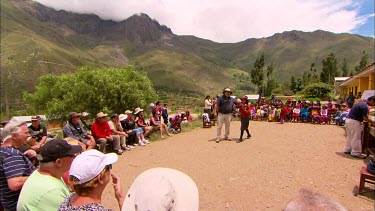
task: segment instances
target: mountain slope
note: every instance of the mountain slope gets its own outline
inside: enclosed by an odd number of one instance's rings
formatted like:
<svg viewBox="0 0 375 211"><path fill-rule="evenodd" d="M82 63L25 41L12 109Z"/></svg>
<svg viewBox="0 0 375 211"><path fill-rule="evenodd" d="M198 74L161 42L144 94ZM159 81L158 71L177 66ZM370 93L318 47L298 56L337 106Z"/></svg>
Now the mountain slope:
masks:
<svg viewBox="0 0 375 211"><path fill-rule="evenodd" d="M120 67L129 63L135 65L139 70L147 73L157 89L175 93L179 93L200 95L217 93L225 86L236 88L244 87L249 93L253 89L249 81L249 72L257 56L264 52L266 56L266 64L273 62L275 67L275 76L280 81L289 80L291 75L301 76L303 72L309 68L314 61L319 69L322 60L331 52L335 53L340 63L345 56L352 70L359 61L364 49L369 55L369 62L374 61L374 39L350 34L335 34L323 31L307 32L294 31L275 34L270 37L259 39L250 39L237 43L218 43L192 36L177 36L167 26L163 26L145 14L135 15L121 22L100 19L97 15L77 14L64 11L57 11L30 0L1 0L1 72L2 80L1 87L2 95L1 104L4 111L5 93L11 105L16 109L23 108L22 97L22 90L32 91L38 78L46 74L60 74L74 71L80 66L111 66Z"/></svg>

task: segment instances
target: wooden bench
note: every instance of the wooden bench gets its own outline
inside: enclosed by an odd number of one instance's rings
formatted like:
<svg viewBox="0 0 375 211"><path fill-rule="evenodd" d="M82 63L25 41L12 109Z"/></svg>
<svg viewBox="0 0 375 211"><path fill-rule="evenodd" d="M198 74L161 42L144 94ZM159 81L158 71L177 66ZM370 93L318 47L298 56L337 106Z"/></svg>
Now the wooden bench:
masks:
<svg viewBox="0 0 375 211"><path fill-rule="evenodd" d="M358 194L362 194L364 189L365 185L366 182L371 184L375 184L375 175L372 174L367 171L367 167L362 167L362 169L360 171L360 181Z"/></svg>

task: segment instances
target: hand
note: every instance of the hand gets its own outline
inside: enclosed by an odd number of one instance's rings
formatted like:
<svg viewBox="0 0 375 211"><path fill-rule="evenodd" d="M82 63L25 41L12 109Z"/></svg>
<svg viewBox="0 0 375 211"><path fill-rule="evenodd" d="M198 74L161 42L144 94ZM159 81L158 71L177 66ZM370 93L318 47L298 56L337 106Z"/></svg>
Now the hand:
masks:
<svg viewBox="0 0 375 211"><path fill-rule="evenodd" d="M24 152L25 157L26 156L30 158L36 158L37 154L33 149L30 149Z"/></svg>
<svg viewBox="0 0 375 211"><path fill-rule="evenodd" d="M115 175L113 173L111 174L113 186L115 194L115 198L116 198L120 207L121 210L124 200L124 194L122 189L121 184L120 178Z"/></svg>
<svg viewBox="0 0 375 211"><path fill-rule="evenodd" d="M113 141L113 137L112 136L108 136L105 138L109 141Z"/></svg>
<svg viewBox="0 0 375 211"><path fill-rule="evenodd" d="M39 151L41 147L41 144L40 143L36 143L35 145L30 148L34 150L36 151Z"/></svg>

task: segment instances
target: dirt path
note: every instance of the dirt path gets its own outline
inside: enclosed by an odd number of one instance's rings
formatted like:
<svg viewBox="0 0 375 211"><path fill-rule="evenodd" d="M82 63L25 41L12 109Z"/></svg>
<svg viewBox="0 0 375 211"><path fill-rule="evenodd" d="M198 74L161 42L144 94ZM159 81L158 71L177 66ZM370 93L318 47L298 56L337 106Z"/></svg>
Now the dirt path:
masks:
<svg viewBox="0 0 375 211"><path fill-rule="evenodd" d="M179 134L165 140L157 142L142 148L141 147L123 154L115 165L113 171L122 178L123 186L126 192L137 175L150 168L157 167L167 167L177 169L189 175L197 184L200 194L200 210L206 211L227 210L281 210L292 196L302 188L310 188L330 197L336 200L350 210L374 210L373 194L369 197L362 196L358 197L353 196L353 190L359 183L359 171L365 161L354 159L342 153L345 144L344 129L337 126L316 125L299 123L288 123L284 124L263 122L250 122L250 128L253 138L237 145L234 141L223 141L218 144L212 141L216 133L216 127L209 129L200 128L187 133ZM105 194L104 203L108 207L118 210L111 187L107 187ZM240 122L236 121L231 124L232 139L238 138Z"/></svg>

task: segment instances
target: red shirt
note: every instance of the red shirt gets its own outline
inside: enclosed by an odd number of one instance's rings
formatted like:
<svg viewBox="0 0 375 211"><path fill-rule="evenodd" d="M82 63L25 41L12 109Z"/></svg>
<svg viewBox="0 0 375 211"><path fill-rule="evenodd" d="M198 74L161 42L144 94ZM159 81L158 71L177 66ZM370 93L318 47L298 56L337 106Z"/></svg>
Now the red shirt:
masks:
<svg viewBox="0 0 375 211"><path fill-rule="evenodd" d="M106 137L111 135L112 133L109 126L108 122L106 122L100 123L97 121L93 123L91 130L92 134L94 138L106 138Z"/></svg>
<svg viewBox="0 0 375 211"><path fill-rule="evenodd" d="M243 104L241 103L239 107L240 115L241 118L250 118L250 105L248 104Z"/></svg>

